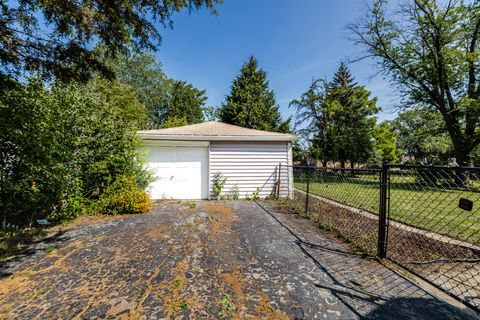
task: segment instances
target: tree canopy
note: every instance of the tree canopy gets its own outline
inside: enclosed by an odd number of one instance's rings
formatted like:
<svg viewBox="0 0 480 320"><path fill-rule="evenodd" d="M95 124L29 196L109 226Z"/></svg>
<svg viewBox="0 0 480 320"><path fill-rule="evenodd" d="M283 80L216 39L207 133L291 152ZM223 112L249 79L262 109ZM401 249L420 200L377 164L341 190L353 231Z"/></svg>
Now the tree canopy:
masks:
<svg viewBox="0 0 480 320"><path fill-rule="evenodd" d="M220 108L218 114L220 121L248 128L271 131L288 132L290 128L290 119L283 121L280 114L273 90L270 90L266 72L258 67L258 61L252 55L242 67L239 75L233 80L230 94L226 97L226 101Z"/></svg>
<svg viewBox="0 0 480 320"><path fill-rule="evenodd" d="M470 153L480 142L480 70L480 4L478 0L466 1L414 0L396 7L394 16L388 13L388 0L376 0L363 20L350 26L356 42L366 49L366 57L376 58L380 71L397 85L406 107L416 106L433 108L441 116L453 145L454 155L458 163L468 162Z"/></svg>
<svg viewBox="0 0 480 320"><path fill-rule="evenodd" d="M138 52L131 50L125 54L119 55L114 59L107 60L106 63L113 71L117 80L133 88L138 99L147 108L148 118L146 128L152 128L160 127L164 120L167 106L169 101L169 94L171 86L171 81L164 72L161 65L152 54L144 52ZM102 47L97 50L103 50Z"/></svg>
<svg viewBox="0 0 480 320"><path fill-rule="evenodd" d="M394 131L391 126L389 122L382 122L374 127L372 134L373 138L373 155L371 156L371 160L374 164L379 165L385 162L392 163L398 162L401 151L397 147L397 137Z"/></svg>
<svg viewBox="0 0 480 320"><path fill-rule="evenodd" d="M331 143L332 139L332 134L329 123L331 123L330 114L327 107L327 90L329 83L325 80L313 80L307 91L303 93L299 99L293 99L288 106L296 108L296 113L294 127L299 135L305 140L311 143L309 156L317 159L321 159L325 162L331 160L336 160L334 147Z"/></svg>
<svg viewBox="0 0 480 320"><path fill-rule="evenodd" d="M174 124L192 124L204 121L204 105L207 99L206 91L197 88L187 82L169 78L164 72L161 65L151 53L130 51L129 53L107 61L107 65L111 67L115 74L117 80L133 88L135 94L140 102L144 104L147 110L148 118L145 124L140 127L144 128L155 128L171 126Z"/></svg>
<svg viewBox="0 0 480 320"><path fill-rule="evenodd" d="M416 161L427 164L445 164L452 155L452 143L446 130L444 122L441 116L437 111L426 108L416 108L401 112L391 123L392 127L396 133L398 147L403 150L404 154L410 157L412 161Z"/></svg>
<svg viewBox="0 0 480 320"><path fill-rule="evenodd" d="M64 0L52 1L26 0L28 1L1 1L0 8L2 13L0 19L0 79L2 83L11 78L17 78L25 72L41 72L46 76L54 76L60 79L88 79L93 71L99 71L106 75L111 75L98 51L93 50L97 43L103 43L106 49L103 54L111 58L121 52L125 53L129 47L152 50L161 42L161 35L156 25L172 26L172 14L186 8L190 10L205 7L216 14L215 6L222 0L167 0L145 1L140 0L124 1L114 1L98 0L73 2Z"/></svg>

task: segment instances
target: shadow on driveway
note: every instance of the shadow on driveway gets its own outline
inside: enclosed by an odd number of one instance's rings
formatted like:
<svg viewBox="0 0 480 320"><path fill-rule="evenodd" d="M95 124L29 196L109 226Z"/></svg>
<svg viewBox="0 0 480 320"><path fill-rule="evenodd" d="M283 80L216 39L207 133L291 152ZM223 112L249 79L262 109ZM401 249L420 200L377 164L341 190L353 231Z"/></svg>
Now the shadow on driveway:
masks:
<svg viewBox="0 0 480 320"><path fill-rule="evenodd" d="M349 247L330 235L325 231L315 227L313 223L292 213L279 213L268 205L258 202L256 203L294 238L295 243L305 256L309 258L321 272L325 273L333 282L329 285L315 283L316 288L329 291L337 298L351 311L355 318L366 319L475 319L480 318L475 312L467 307L460 309L434 296L405 276L387 267L375 258L354 253Z"/></svg>
<svg viewBox="0 0 480 320"><path fill-rule="evenodd" d="M66 232L62 230L47 234L48 231L40 228L28 232L32 233L30 234L19 233L18 235L15 235L10 239L4 241L7 242L7 247L4 252L0 252L2 259L0 259L0 279L13 275L9 270L9 265L14 264L23 260L30 258L36 254L44 252L50 248L53 249L61 243L67 240L64 236ZM20 237L22 239L13 239L16 237Z"/></svg>

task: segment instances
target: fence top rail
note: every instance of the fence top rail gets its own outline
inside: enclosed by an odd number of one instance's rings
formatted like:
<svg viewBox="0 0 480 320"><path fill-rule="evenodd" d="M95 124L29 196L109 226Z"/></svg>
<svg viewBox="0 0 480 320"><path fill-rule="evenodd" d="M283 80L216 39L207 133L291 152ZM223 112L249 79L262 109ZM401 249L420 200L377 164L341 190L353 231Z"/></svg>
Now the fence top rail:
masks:
<svg viewBox="0 0 480 320"><path fill-rule="evenodd" d="M480 172L480 167L464 166L458 166L436 165L426 165L404 164L393 164L387 163L383 165L389 168L404 169L421 169L444 170L457 170L476 171ZM281 166L303 169L320 170L343 171L370 171L374 172L381 171L381 167L379 168L329 168L312 166L300 165L283 165Z"/></svg>
<svg viewBox="0 0 480 320"><path fill-rule="evenodd" d="M404 164L394 164L386 163L385 166L390 168L407 169L423 169L444 170L461 170L476 171L480 171L480 167L464 166L458 166L436 165L426 165Z"/></svg>
<svg viewBox="0 0 480 320"><path fill-rule="evenodd" d="M365 172L378 172L382 170L379 168L342 168L330 168L320 167L310 166L290 165L282 165L282 167L289 167L301 169L321 170L338 171L342 171L349 172L353 171L358 172L364 171Z"/></svg>

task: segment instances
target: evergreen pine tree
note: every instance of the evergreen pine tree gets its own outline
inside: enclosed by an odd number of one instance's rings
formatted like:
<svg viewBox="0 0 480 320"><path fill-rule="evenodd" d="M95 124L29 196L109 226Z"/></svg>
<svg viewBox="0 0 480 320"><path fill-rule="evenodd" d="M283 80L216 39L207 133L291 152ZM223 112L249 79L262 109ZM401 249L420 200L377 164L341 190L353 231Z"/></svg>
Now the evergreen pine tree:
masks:
<svg viewBox="0 0 480 320"><path fill-rule="evenodd" d="M352 76L350 71L346 65L342 62L341 62L339 67L335 74L334 75L332 80L330 83L330 88L334 91L341 88L345 89L345 93L349 93L352 94L353 90L357 84L354 80L354 77Z"/></svg>
<svg viewBox="0 0 480 320"><path fill-rule="evenodd" d="M188 124L201 123L204 119L202 108L207 99L206 90L201 90L196 88L191 84L184 81L173 80L170 90L170 100L166 109L165 118L164 122L169 121L173 121L173 119L185 119L186 123ZM165 128L165 123L161 126Z"/></svg>
<svg viewBox="0 0 480 320"><path fill-rule="evenodd" d="M252 55L247 62L242 66L240 74L233 81L230 95L226 97L226 101L221 107L219 111L219 119L223 122L248 128L271 131L284 132L288 132L290 125L290 119L283 121L279 112L274 93L269 87L265 71L259 68L257 61Z"/></svg>
<svg viewBox="0 0 480 320"><path fill-rule="evenodd" d="M372 131L375 124L375 119L370 116L378 112L376 105L376 99L369 99L370 92L362 86L358 86L345 63L341 63L338 69L328 87L327 92L328 110L330 114L333 137L333 141L338 159L341 163L342 169L345 165L345 162L349 160L352 167L355 162L366 161L370 156L373 148L372 141Z"/></svg>

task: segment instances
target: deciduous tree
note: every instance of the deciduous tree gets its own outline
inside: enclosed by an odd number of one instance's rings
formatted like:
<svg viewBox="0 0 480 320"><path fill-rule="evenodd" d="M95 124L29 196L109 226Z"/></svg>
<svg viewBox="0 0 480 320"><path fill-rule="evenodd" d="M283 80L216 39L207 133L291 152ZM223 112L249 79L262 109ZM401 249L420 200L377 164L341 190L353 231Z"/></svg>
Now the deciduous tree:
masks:
<svg viewBox="0 0 480 320"><path fill-rule="evenodd" d="M163 72L161 64L157 62L155 58L151 53L130 51L127 55L121 55L114 59L107 61L107 65L111 67L115 74L117 80L127 85L132 88L139 101L145 105L148 113L148 118L146 123L141 127L149 129L170 126L174 124L189 124L198 123L203 121L203 107L207 99L205 90L200 90L188 82L171 79ZM100 51L104 49L99 48Z"/></svg>
<svg viewBox="0 0 480 320"><path fill-rule="evenodd" d="M308 155L317 159L321 159L324 166L326 166L327 161L337 161L336 149L333 143L331 114L326 103L327 95L328 81L319 79L318 80L313 80L309 88L301 95L299 99L295 99L290 102L289 107L294 107L296 111L294 127L297 132L302 138L310 143Z"/></svg>
<svg viewBox="0 0 480 320"><path fill-rule="evenodd" d="M165 116L169 102L172 82L167 76L162 69L162 65L156 60L153 54L145 52L130 51L124 55L120 55L114 59L107 60L107 64L113 71L117 80L133 88L135 94L140 102L144 104L147 110L148 116L147 122L145 128L156 128L160 127L165 119ZM98 48L98 50L103 50L103 48Z"/></svg>
<svg viewBox="0 0 480 320"><path fill-rule="evenodd" d="M2 226L21 227L32 224L36 218L49 218L60 219L74 217L86 206L98 199L108 186L121 176L126 176L134 180L137 186L146 187L148 176L139 159L139 142L135 134L140 122L146 119L145 107L137 100L131 88L121 83L98 79L86 85L53 83L47 88L39 79L33 79L24 84L18 84L13 88L5 89L0 97L0 180L0 217Z"/></svg>
<svg viewBox="0 0 480 320"><path fill-rule="evenodd" d="M397 149L397 138L395 133L388 122L384 122L375 126L372 133L373 139L373 155L371 158L375 164L379 165L384 162L395 163L399 160L400 150Z"/></svg>
<svg viewBox="0 0 480 320"><path fill-rule="evenodd" d="M454 155L458 163L465 163L469 161L469 154L480 142L480 1L458 1L416 0L398 6L394 14L387 14L387 0L375 0L373 5L363 20L356 24L349 26L356 42L366 48L366 57L372 57L376 59L379 70L397 86L406 106L433 107L442 117L453 144Z"/></svg>
<svg viewBox="0 0 480 320"><path fill-rule="evenodd" d="M184 117L173 117L166 119L162 124L162 128L168 128L184 126L188 125L188 122L186 118Z"/></svg>
<svg viewBox="0 0 480 320"><path fill-rule="evenodd" d="M392 127L396 133L398 147L408 156L414 161L426 164L446 164L448 160L453 154L453 147L441 115L435 109L421 108L416 108L401 112L391 123Z"/></svg>

